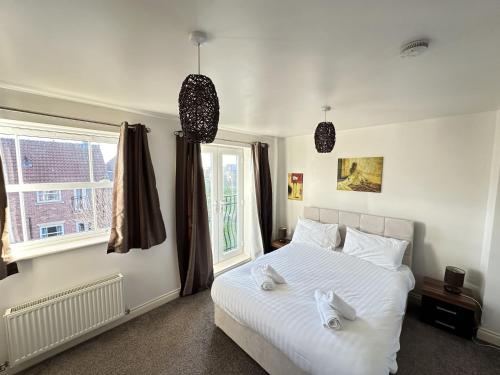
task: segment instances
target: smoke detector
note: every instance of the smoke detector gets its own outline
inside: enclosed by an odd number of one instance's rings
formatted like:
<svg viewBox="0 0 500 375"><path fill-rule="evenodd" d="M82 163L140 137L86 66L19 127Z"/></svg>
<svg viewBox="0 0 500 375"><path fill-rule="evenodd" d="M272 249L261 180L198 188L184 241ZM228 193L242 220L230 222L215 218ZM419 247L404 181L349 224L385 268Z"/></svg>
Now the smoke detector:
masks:
<svg viewBox="0 0 500 375"><path fill-rule="evenodd" d="M415 57L421 54L426 51L429 47L429 41L426 39L420 39L422 40L418 40L412 41L402 46L400 53L400 56L403 58L411 57Z"/></svg>

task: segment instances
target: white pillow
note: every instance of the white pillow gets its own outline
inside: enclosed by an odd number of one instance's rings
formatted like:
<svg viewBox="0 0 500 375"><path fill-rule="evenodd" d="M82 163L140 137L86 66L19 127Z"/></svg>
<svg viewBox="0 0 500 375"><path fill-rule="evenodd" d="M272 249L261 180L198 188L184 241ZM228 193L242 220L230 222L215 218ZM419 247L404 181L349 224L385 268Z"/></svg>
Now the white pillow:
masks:
<svg viewBox="0 0 500 375"><path fill-rule="evenodd" d="M298 242L311 243L327 249L332 249L332 250L340 244L341 240L337 224L325 224L312 220L300 218L299 219L293 235L292 242Z"/></svg>
<svg viewBox="0 0 500 375"><path fill-rule="evenodd" d="M401 266L403 257L406 249L409 243L408 241L389 238L367 233L361 232L347 226L346 238L344 243L343 252L347 254L355 256L390 270L396 270Z"/></svg>

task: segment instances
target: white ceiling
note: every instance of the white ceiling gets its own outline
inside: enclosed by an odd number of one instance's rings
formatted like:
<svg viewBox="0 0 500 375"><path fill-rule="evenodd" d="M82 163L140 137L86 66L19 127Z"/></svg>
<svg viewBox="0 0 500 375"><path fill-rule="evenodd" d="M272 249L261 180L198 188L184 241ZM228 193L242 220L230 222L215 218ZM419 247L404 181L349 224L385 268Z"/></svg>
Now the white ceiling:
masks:
<svg viewBox="0 0 500 375"><path fill-rule="evenodd" d="M339 129L343 129L496 109L500 107L500 0L343 0L315 1L293 0L180 0L176 1L132 0L3 0L0 4L0 82L49 93L147 111L176 114L178 93L184 77L196 70L196 49L188 41L189 30L205 29L215 38L202 49L202 72L212 78L217 88L221 109L220 126L251 132L284 136L311 133L322 118L321 105L330 103L334 108L329 117ZM416 59L400 59L399 46L416 37L431 38L430 50Z"/></svg>

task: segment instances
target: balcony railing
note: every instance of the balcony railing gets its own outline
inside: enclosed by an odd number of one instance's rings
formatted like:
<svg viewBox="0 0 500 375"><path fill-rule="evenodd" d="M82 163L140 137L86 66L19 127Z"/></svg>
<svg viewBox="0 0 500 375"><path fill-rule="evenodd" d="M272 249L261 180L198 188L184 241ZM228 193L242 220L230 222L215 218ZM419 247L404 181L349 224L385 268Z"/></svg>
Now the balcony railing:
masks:
<svg viewBox="0 0 500 375"><path fill-rule="evenodd" d="M235 249L238 247L238 209L237 205L238 201L238 195L229 195L224 197L221 207L223 221L224 253Z"/></svg>
<svg viewBox="0 0 500 375"><path fill-rule="evenodd" d="M73 196L71 199L72 208L74 212L82 212L88 210L91 206L89 197L81 197Z"/></svg>

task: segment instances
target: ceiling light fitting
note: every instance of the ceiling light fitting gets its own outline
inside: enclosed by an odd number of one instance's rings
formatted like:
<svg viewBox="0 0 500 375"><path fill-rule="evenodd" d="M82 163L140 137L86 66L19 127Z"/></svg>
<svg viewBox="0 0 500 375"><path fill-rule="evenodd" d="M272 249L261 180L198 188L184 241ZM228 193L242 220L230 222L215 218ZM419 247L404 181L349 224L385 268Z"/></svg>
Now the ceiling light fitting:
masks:
<svg viewBox="0 0 500 375"><path fill-rule="evenodd" d="M216 136L218 130L219 114L219 102L216 90L214 85L210 78L200 73L200 46L206 42L208 38L207 33L200 31L195 31L190 34L190 41L197 46L198 52L198 74L189 74L183 82L179 95L179 112L181 125L183 133L187 141L193 143L212 143Z"/></svg>
<svg viewBox="0 0 500 375"><path fill-rule="evenodd" d="M322 107L322 111L324 111L324 122L321 122L317 125L314 136L315 146L318 153L330 153L333 149L335 145L336 139L336 131L334 126L332 122L326 122L326 113L331 110L331 106L326 105Z"/></svg>

